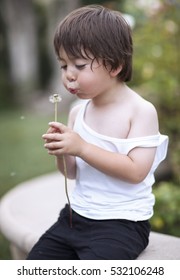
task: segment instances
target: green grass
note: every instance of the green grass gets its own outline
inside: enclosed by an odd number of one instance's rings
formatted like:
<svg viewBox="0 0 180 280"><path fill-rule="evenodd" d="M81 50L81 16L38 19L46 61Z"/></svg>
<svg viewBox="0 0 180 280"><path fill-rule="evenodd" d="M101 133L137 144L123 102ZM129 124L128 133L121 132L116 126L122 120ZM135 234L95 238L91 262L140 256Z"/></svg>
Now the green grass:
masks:
<svg viewBox="0 0 180 280"><path fill-rule="evenodd" d="M50 116L45 116L16 111L10 112L0 113L0 129L1 133L0 142L0 198L9 190L18 184L29 179L49 172L56 171L54 157L49 156L43 146L42 134L45 133L48 127L48 122L54 117ZM0 233L0 259L10 259L11 257L9 251L9 243ZM65 117L60 120L66 122Z"/></svg>

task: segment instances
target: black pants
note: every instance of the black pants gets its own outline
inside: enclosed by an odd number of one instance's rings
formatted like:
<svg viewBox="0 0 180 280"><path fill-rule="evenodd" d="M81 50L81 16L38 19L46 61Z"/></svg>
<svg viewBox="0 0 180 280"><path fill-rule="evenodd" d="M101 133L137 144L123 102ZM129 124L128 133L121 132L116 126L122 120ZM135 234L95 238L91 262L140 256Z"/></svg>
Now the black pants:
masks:
<svg viewBox="0 0 180 280"><path fill-rule="evenodd" d="M67 204L61 212L58 221L44 234L42 236L32 249L27 258L29 260L85 260L127 260L136 259L141 252L145 249L148 244L148 239L150 230L150 226L148 221L135 222L126 220L95 220L84 218L73 211L72 216L72 227L70 227L69 218L69 208Z"/></svg>

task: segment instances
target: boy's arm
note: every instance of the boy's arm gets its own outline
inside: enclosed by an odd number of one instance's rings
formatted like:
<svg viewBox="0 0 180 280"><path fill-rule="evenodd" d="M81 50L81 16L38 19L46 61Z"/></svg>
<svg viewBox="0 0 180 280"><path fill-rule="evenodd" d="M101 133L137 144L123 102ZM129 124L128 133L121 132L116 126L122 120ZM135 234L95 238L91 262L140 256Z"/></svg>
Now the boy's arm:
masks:
<svg viewBox="0 0 180 280"><path fill-rule="evenodd" d="M135 148L127 155L106 151L94 145L90 144L86 144L84 149L82 151L80 157L89 164L95 168L109 175L123 180L135 184L141 182L147 175L152 165L155 156L156 148Z"/></svg>

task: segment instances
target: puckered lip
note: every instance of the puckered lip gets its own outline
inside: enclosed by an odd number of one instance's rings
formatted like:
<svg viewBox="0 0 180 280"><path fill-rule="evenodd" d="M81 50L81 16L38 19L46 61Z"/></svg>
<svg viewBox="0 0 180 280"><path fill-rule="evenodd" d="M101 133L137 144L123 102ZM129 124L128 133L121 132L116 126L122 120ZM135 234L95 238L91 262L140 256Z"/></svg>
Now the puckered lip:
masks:
<svg viewBox="0 0 180 280"><path fill-rule="evenodd" d="M78 92L78 90L74 88L68 88L68 91L72 94L77 94Z"/></svg>

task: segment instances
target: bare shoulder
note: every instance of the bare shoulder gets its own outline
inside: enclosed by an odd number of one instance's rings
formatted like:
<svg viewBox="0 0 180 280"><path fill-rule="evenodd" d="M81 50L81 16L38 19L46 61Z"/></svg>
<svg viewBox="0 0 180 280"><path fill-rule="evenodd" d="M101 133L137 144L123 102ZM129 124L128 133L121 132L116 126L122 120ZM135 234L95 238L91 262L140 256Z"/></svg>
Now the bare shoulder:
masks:
<svg viewBox="0 0 180 280"><path fill-rule="evenodd" d="M79 111L82 106L82 103L80 103L75 105L71 108L68 119L68 126L72 128L73 128L74 122Z"/></svg>
<svg viewBox="0 0 180 280"><path fill-rule="evenodd" d="M148 117L152 117L157 118L157 111L154 105L150 102L139 96L137 104L136 103L140 115L142 114L145 118Z"/></svg>
<svg viewBox="0 0 180 280"><path fill-rule="evenodd" d="M131 125L131 129L130 131L131 137L139 137L143 136L154 135L158 133L159 129L158 117L156 108L155 107L152 103L146 100L137 94L135 94L133 107L134 107L132 120Z"/></svg>

